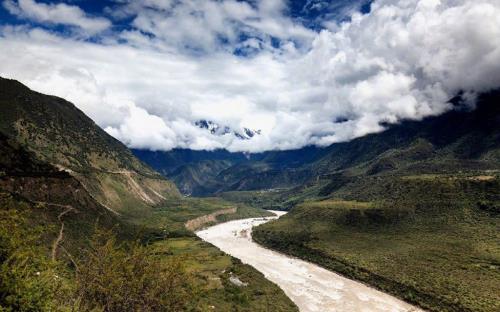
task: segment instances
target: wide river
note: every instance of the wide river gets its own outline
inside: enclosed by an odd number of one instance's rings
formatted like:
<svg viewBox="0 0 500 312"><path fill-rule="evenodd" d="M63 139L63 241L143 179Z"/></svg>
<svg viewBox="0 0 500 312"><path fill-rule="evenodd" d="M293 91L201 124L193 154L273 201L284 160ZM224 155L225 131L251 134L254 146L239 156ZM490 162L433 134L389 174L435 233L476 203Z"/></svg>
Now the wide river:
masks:
<svg viewBox="0 0 500 312"><path fill-rule="evenodd" d="M266 278L278 285L299 308L303 312L324 312L331 311L360 312L391 311L396 312L421 311L414 307L394 297L369 287L361 283L346 278L313 264L265 248L252 241L251 236L252 227L265 223L278 217L270 218L255 218L232 221L216 225L196 233L200 238L214 245L223 251L239 259L244 263L248 264L264 274ZM284 213L275 212L279 217Z"/></svg>

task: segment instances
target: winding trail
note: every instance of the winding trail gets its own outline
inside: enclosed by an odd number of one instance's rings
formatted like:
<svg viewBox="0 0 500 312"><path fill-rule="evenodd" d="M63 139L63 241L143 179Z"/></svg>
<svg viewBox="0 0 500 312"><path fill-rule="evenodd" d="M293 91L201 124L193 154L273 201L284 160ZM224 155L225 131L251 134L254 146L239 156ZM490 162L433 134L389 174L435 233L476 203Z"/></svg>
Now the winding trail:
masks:
<svg viewBox="0 0 500 312"><path fill-rule="evenodd" d="M38 201L37 203L42 204L59 207L63 208L67 208L59 214L57 218L60 221L61 225L58 236L55 240L52 245L51 259L55 262L57 255L57 249L64 236L64 221L62 221L63 216L71 211L75 211L77 210L70 205L65 205Z"/></svg>
<svg viewBox="0 0 500 312"><path fill-rule="evenodd" d="M252 266L264 274L266 278L277 284L298 307L303 312L399 312L422 311L392 296L379 291L366 285L349 279L311 263L267 249L253 242L251 238L251 231L252 227L269 221L278 217L256 218L232 221L221 224L196 232L199 237L231 255ZM281 216L283 212L275 212Z"/></svg>

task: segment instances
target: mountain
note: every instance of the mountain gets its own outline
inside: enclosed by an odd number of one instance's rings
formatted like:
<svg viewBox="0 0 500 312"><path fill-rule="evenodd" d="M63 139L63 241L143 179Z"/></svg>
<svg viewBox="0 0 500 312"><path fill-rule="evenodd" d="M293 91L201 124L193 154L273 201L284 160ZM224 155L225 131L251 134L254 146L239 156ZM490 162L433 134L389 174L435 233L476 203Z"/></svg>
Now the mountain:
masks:
<svg viewBox="0 0 500 312"><path fill-rule="evenodd" d="M252 138L257 135L261 135L261 130L255 130L244 127L238 130L233 130L227 126L222 126L212 121L203 120L199 120L194 123L201 129L204 129L208 131L213 135L219 136L228 135L233 135L237 138L241 140L248 140Z"/></svg>
<svg viewBox="0 0 500 312"><path fill-rule="evenodd" d="M72 104L60 98L44 95L30 90L19 82L0 78L0 132L6 139L32 155L33 159L51 166L75 179L83 190L100 205L115 214L133 216L148 208L159 204L167 198L180 196L174 184L164 178L139 160L121 143L106 133Z"/></svg>
<svg viewBox="0 0 500 312"><path fill-rule="evenodd" d="M301 170L301 166L319 158L326 150L311 145L302 149L286 151L272 151L260 153L246 153L238 152L232 153L225 150L201 151L182 149L174 149L170 151L155 151L132 149L132 153L166 177L174 181L183 194L197 196L207 196L230 190L252 190L287 187L299 185L307 179L293 173ZM292 184L289 177L290 172L294 180Z"/></svg>
<svg viewBox="0 0 500 312"><path fill-rule="evenodd" d="M132 223L136 223L156 207L169 199L181 198L176 186L136 158L125 146L106 133L72 104L60 98L45 95L32 91L17 81L0 78L0 201L3 207L23 207L32 223L59 226L63 215L65 227L64 234L66 248L78 248L94 231L97 221L102 227L110 229L115 226L115 232L121 235L133 235Z"/></svg>
<svg viewBox="0 0 500 312"><path fill-rule="evenodd" d="M476 170L498 168L500 139L498 113L500 90L479 96L476 109L472 110L456 102L454 109L440 116L426 118L421 121L404 121L399 124L389 126L386 131L369 135L347 142L334 144L324 148L310 147L289 151L272 151L256 154L243 155L239 153L196 151L184 151L181 155L178 151L162 152L134 151L137 156L166 176L172 178L179 186L190 184L191 188L180 188L185 192L195 195L205 195L231 191L267 190L277 188L294 188L319 181L326 182L333 179L331 184L322 190L322 194L328 193L328 188L333 188L342 181L350 181L355 176L374 176L385 173L400 174L410 172L422 173L451 172L458 170ZM178 168L180 163L188 173L181 170L161 170L168 167ZM203 170L197 165L204 161ZM205 163L215 158L217 162Z"/></svg>

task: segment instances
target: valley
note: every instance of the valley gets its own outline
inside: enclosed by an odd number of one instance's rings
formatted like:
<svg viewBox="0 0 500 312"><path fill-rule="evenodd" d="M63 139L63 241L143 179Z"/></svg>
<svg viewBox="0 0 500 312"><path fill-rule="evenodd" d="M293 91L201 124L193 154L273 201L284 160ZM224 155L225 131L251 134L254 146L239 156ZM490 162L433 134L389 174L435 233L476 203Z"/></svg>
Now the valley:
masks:
<svg viewBox="0 0 500 312"><path fill-rule="evenodd" d="M475 109L464 108L454 101L455 109L436 117L429 117L419 121L403 121L380 133L367 135L347 142L333 144L324 148L307 148L291 151L270 151L237 161L234 165L204 177L220 184L210 194L231 202L258 208L290 211L285 217L255 228L253 239L265 247L312 262L350 278L363 282L429 311L498 311L500 301L499 267L500 255L499 237L500 169L500 91L492 91L478 97ZM196 166L198 152L191 150L190 162ZM229 155L206 152L211 158L214 154L228 160ZM189 176L183 176L183 183L189 183ZM156 153L166 158L169 152Z"/></svg>
<svg viewBox="0 0 500 312"><path fill-rule="evenodd" d="M444 114L419 121L405 121L388 127L385 131L324 147L306 147L297 150L264 152L254 154L174 149L169 152L130 150L99 127L72 104L60 98L40 94L13 80L0 79L0 261L0 306L8 311L154 311L322 311L332 309L349 311L376 310L409 311L416 308L431 311L498 311L500 299L499 270L500 134L499 91L480 95L475 110L459 106ZM263 224L273 213L267 210L289 211L285 216Z"/></svg>
<svg viewBox="0 0 500 312"><path fill-rule="evenodd" d="M0 312L500 312L500 0L335 0L0 0Z"/></svg>

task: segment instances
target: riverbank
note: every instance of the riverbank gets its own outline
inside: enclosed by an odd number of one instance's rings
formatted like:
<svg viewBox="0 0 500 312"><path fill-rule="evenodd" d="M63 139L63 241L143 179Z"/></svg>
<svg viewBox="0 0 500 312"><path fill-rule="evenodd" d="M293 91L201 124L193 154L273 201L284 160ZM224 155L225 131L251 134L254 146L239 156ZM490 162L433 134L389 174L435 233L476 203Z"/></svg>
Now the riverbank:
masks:
<svg viewBox="0 0 500 312"><path fill-rule="evenodd" d="M396 298L369 287L361 283L353 281L318 266L265 248L252 241L251 234L253 227L267 222L277 217L269 218L255 218L232 221L214 226L196 233L202 239L214 245L228 254L257 269L268 279L278 285L295 304L304 312L349 311L388 311L401 312L418 311L416 308Z"/></svg>

